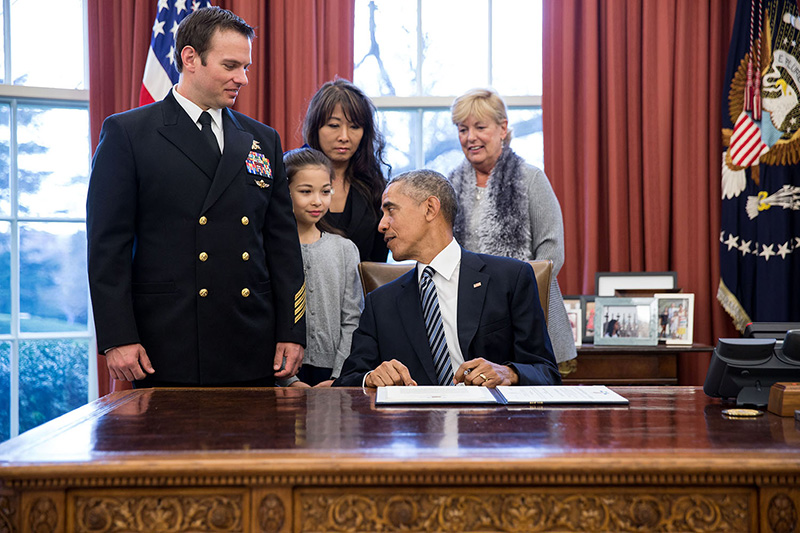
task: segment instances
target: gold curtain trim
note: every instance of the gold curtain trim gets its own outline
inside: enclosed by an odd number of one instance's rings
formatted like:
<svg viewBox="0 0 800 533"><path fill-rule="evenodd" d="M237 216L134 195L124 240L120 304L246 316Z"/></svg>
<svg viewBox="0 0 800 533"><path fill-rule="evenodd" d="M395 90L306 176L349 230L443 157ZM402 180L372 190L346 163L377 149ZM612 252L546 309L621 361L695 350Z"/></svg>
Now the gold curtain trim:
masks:
<svg viewBox="0 0 800 533"><path fill-rule="evenodd" d="M752 321L736 297L727 287L724 282L720 279L717 295L717 298L725 310L731 317L736 328L739 332L744 333L745 327Z"/></svg>

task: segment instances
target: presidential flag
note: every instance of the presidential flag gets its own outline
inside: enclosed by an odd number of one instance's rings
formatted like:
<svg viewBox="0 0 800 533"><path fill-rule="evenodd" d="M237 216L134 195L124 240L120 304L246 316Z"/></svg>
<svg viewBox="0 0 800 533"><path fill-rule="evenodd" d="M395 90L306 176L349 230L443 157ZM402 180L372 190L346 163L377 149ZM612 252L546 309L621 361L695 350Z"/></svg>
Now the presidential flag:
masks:
<svg viewBox="0 0 800 533"><path fill-rule="evenodd" d="M722 214L720 240L720 280L717 297L741 332L750 321L800 321L800 15L796 0L739 0L728 58L722 106L722 133L724 148L722 156Z"/></svg>
<svg viewBox="0 0 800 533"><path fill-rule="evenodd" d="M142 85L140 92L139 105L145 105L164 98L172 87L178 82L179 74L176 68L174 59L175 47L175 37L179 23L190 13L200 8L211 7L210 0L157 0L157 12L152 31L150 46L146 62Z"/></svg>

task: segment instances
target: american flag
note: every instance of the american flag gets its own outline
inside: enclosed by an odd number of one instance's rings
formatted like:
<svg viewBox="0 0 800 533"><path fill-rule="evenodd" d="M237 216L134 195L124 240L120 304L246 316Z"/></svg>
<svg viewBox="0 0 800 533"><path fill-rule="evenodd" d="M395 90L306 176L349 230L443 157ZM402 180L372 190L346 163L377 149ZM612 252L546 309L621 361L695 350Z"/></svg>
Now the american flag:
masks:
<svg viewBox="0 0 800 533"><path fill-rule="evenodd" d="M153 26L150 46L146 62L142 85L140 93L139 105L145 105L164 98L172 87L179 80L179 74L176 68L174 58L176 32L179 24L188 14L200 8L211 7L212 3L208 0L157 0L157 12L155 22Z"/></svg>

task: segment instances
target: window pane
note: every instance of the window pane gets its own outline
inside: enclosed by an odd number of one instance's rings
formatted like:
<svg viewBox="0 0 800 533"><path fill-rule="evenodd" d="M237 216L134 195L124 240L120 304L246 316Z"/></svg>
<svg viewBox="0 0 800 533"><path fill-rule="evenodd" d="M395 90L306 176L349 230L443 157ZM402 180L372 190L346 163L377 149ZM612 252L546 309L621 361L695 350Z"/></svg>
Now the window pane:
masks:
<svg viewBox="0 0 800 533"><path fill-rule="evenodd" d="M380 130L386 138L385 160L393 167L391 171L394 176L406 171L416 168L416 149L412 141L412 131L416 131L417 111L378 111L378 123Z"/></svg>
<svg viewBox="0 0 800 533"><path fill-rule="evenodd" d="M423 130L423 143L425 158L425 167L438 171L446 176L460 164L465 159L458 140L456 127L452 123L450 110L441 110L439 111L428 111L424 113Z"/></svg>
<svg viewBox="0 0 800 533"><path fill-rule="evenodd" d="M19 106L17 111L18 137L19 211L22 216L64 216L81 218L85 217L85 204L88 185L89 153L89 132L88 109Z"/></svg>
<svg viewBox="0 0 800 533"><path fill-rule="evenodd" d="M12 84L19 85L73 89L84 89L84 19L83 0L17 0L11 3L11 58Z"/></svg>
<svg viewBox="0 0 800 533"><path fill-rule="evenodd" d="M86 259L86 242L85 223L20 223L20 330L27 332L87 331L88 303L88 285Z"/></svg>
<svg viewBox="0 0 800 533"><path fill-rule="evenodd" d="M438 96L459 95L471 88L488 85L488 5L486 0L423 0L422 7L423 56L422 77L423 95Z"/></svg>
<svg viewBox="0 0 800 533"><path fill-rule="evenodd" d="M493 27L492 36L493 58L492 86L502 95L542 95L542 0L503 0L493 2Z"/></svg>
<svg viewBox="0 0 800 533"><path fill-rule="evenodd" d="M0 334L10 334L11 330L10 326L11 308L11 283L10 279L11 265L11 224L7 222L0 222Z"/></svg>
<svg viewBox="0 0 800 533"><path fill-rule="evenodd" d="M5 44L4 39L0 39L0 83L7 83L7 80L5 80ZM4 28L4 19L6 15L5 11L4 11L2 2L0 2L0 28ZM2 35L2 31L0 31L0 35Z"/></svg>
<svg viewBox="0 0 800 533"><path fill-rule="evenodd" d="M20 412L19 417L20 432L28 430L85 404L88 396L88 358L89 340L60 339L62 340L20 341L19 384Z"/></svg>
<svg viewBox="0 0 800 533"><path fill-rule="evenodd" d="M0 215L9 215L11 210L10 203L10 106L7 104L0 104Z"/></svg>
<svg viewBox="0 0 800 533"><path fill-rule="evenodd" d="M10 386L11 368L10 360L11 354L11 344L7 342L0 342L0 442L4 441L10 438L10 394L11 390Z"/></svg>
<svg viewBox="0 0 800 533"><path fill-rule="evenodd" d="M412 96L416 94L417 21L415 1L378 0L356 0L355 7L354 56L355 68L353 82L370 96ZM374 16L374 26L370 21Z"/></svg>
<svg viewBox="0 0 800 533"><path fill-rule="evenodd" d="M512 137L511 146L518 155L522 157L530 164L544 170L544 157L542 123L542 112L540 108L511 108L508 112L510 126L512 127Z"/></svg>

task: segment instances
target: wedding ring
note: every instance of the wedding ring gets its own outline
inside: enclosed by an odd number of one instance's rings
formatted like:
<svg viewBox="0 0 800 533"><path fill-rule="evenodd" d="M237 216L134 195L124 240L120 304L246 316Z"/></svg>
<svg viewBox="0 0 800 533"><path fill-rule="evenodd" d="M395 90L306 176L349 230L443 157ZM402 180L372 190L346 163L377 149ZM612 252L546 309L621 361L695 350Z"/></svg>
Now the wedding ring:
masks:
<svg viewBox="0 0 800 533"><path fill-rule="evenodd" d="M482 373L480 373L479 376L485 380L483 381L487 381L490 379L488 378Z"/></svg>

